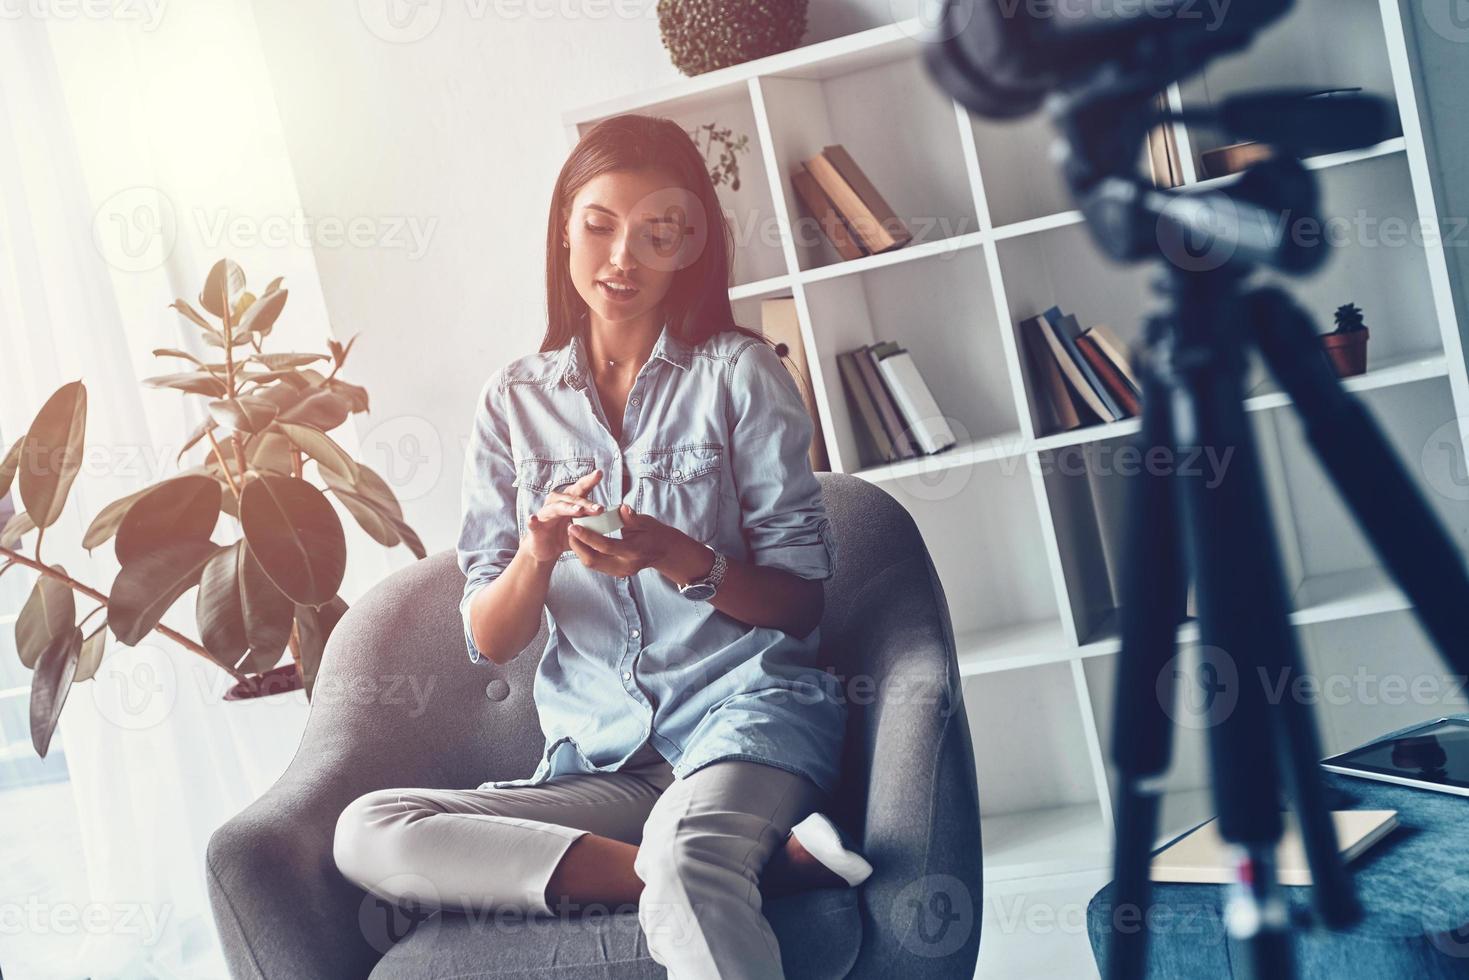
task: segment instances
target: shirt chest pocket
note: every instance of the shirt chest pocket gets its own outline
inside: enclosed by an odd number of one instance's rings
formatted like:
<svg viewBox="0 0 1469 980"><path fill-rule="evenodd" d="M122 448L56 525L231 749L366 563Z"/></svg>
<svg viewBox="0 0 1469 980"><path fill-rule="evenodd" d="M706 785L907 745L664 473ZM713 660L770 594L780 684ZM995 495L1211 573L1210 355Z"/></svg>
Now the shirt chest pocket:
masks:
<svg viewBox="0 0 1469 980"><path fill-rule="evenodd" d="M718 526L724 458L723 447L716 444L702 443L644 452L639 461L640 469L634 509L647 514L707 544L715 537Z"/></svg>
<svg viewBox="0 0 1469 980"><path fill-rule="evenodd" d="M561 458L528 457L517 461L515 478L517 518L519 533L522 537L527 533L529 517L540 510L551 491L561 491L594 469L593 457L573 456ZM558 557L558 561L576 557L573 551L567 550Z"/></svg>

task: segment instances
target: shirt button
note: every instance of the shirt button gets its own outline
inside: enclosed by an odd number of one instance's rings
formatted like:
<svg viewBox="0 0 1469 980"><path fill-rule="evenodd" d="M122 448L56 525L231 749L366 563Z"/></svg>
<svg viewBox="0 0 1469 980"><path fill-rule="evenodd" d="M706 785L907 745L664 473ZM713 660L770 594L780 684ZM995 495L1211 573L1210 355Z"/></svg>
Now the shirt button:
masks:
<svg viewBox="0 0 1469 980"><path fill-rule="evenodd" d="M675 469L671 474L673 479L677 480L681 479L682 475L682 470Z"/></svg>
<svg viewBox="0 0 1469 980"><path fill-rule="evenodd" d="M640 636L640 631L637 629L633 629L631 633L632 637L636 638Z"/></svg>
<svg viewBox="0 0 1469 980"><path fill-rule="evenodd" d="M622 676L623 680L628 681L632 679L632 675L631 672L623 672Z"/></svg>

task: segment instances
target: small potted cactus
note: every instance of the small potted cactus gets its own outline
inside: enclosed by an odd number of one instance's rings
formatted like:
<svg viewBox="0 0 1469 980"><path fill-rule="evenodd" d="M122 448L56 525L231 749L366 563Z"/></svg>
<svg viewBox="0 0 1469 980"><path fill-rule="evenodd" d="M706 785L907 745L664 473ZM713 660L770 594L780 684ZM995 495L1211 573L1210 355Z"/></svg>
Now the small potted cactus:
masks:
<svg viewBox="0 0 1469 980"><path fill-rule="evenodd" d="M1367 343L1370 333L1360 309L1354 304L1347 304L1338 308L1335 313L1336 330L1321 336L1321 340L1326 354L1340 378L1364 374L1367 366Z"/></svg>

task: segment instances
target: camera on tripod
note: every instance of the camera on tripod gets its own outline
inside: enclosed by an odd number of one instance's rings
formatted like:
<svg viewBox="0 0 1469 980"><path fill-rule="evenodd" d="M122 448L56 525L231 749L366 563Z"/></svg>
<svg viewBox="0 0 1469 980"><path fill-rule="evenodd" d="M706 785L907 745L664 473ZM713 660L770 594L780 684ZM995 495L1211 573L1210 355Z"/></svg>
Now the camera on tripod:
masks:
<svg viewBox="0 0 1469 980"><path fill-rule="evenodd" d="M1237 0L1211 22L1195 0L948 0L938 9L925 58L932 75L951 96L976 114L1004 120L1045 108L1057 127L1061 172L1097 246L1118 261L1161 260L1161 309L1148 317L1136 363L1143 393L1139 453L1200 447L1233 454L1230 468L1213 485L1186 473L1139 472L1132 480L1121 588L1121 640L1112 752L1118 771L1114 900L1120 908L1146 909L1161 778L1171 760L1172 663L1190 581L1197 587L1200 643L1234 658L1240 685L1234 709L1209 729L1210 771L1220 836L1237 850L1236 877L1225 918L1232 937L1246 945L1250 975L1273 978L1292 975L1291 924L1275 880L1274 853L1283 832L1282 799L1291 798L1310 865L1317 919L1328 928L1344 928L1362 915L1322 793L1319 738L1309 708L1295 701L1271 702L1258 679L1300 669L1301 657L1290 622L1282 565L1242 396L1246 350L1256 348L1302 418L1310 445L1445 661L1460 673L1469 673L1469 579L1462 558L1372 417L1346 392L1321 352L1312 320L1282 289L1249 287L1248 275L1261 266L1301 275L1322 266L1327 246L1281 232L1286 220L1316 219L1320 205L1316 180L1298 157L1368 147L1389 137L1393 112L1384 100L1358 93L1320 100L1302 89L1237 95L1208 110L1160 110L1158 92L1202 70L1211 59L1243 49L1290 10L1290 0ZM1272 146L1273 155L1248 167L1237 181L1203 190L1162 190L1138 173L1139 150L1151 129L1164 121L1206 126ZM1117 980L1144 975L1147 931L1120 932L1111 944L1107 973Z"/></svg>

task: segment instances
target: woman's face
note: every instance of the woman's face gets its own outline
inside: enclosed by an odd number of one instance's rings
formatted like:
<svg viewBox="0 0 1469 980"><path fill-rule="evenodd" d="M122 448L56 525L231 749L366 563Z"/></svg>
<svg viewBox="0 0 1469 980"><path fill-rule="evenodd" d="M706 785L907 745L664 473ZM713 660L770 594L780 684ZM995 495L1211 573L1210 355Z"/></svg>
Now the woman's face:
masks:
<svg viewBox="0 0 1469 980"><path fill-rule="evenodd" d="M612 171L599 175L580 188L572 200L565 235L569 245L569 268L574 286L594 315L610 322L626 322L654 314L673 283L677 271L695 259L703 221L694 220L698 200L661 171Z"/></svg>

